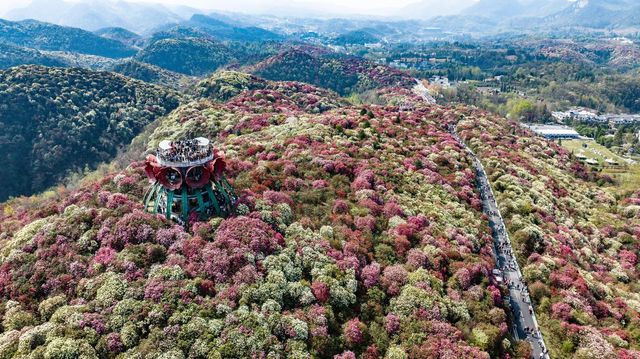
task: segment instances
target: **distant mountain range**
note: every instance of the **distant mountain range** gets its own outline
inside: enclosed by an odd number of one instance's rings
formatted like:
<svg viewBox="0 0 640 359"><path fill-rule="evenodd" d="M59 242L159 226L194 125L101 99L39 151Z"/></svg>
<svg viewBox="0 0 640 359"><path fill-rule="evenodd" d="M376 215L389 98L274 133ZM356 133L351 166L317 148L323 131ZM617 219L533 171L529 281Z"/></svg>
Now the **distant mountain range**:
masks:
<svg viewBox="0 0 640 359"><path fill-rule="evenodd" d="M307 16L301 16L301 9L276 11L277 6L270 8L245 9L247 13L216 13L183 6L172 7L148 3L138 3L121 0L84 0L69 2L62 0L35 0L25 8L11 10L6 16L10 20L32 19L94 31L106 28L123 28L138 34L147 35L176 26L194 27L219 39L242 40L254 40L277 39L286 34L313 31L324 35L336 36L365 27L372 29L383 27L384 32L403 40L413 41L415 36L423 36L424 28L441 27L445 32L483 33L490 31L502 31L536 29L556 29L564 27L578 27L604 29L639 27L640 3L634 0L453 0L445 2L437 0L423 0L388 12L388 18L351 18L327 17L318 11L307 11ZM261 10L266 15L257 15ZM292 16L292 11L299 15Z"/></svg>
<svg viewBox="0 0 640 359"><path fill-rule="evenodd" d="M574 2L568 7L544 19L549 26L579 26L593 28L615 28L640 27L640 3L635 0L579 0Z"/></svg>
<svg viewBox="0 0 640 359"><path fill-rule="evenodd" d="M513 30L551 30L572 27L599 29L619 29L633 27L640 28L640 4L635 0L523 0L516 1L509 0L480 0L479 2L463 11L461 15L456 17L464 22L464 16L476 16L472 21L495 24L494 31Z"/></svg>
<svg viewBox="0 0 640 359"><path fill-rule="evenodd" d="M551 15L566 8L572 4L569 0L481 0L462 11L460 15L466 15L492 18L498 21L508 18L519 17L543 17Z"/></svg>
<svg viewBox="0 0 640 359"><path fill-rule="evenodd" d="M28 6L10 11L4 16L11 20L34 19L61 25L77 27L92 31L110 27L121 27L139 33L145 33L165 24L178 22L186 20L192 15L201 11L184 6L170 8L156 4L147 4L130 2L118 0L98 0L70 2L61 0L35 0Z"/></svg>
<svg viewBox="0 0 640 359"><path fill-rule="evenodd" d="M187 7L170 7L146 3L135 3L122 0L105 0L68 2L61 0L36 0L27 7L9 12L8 17L12 19L33 18L58 25L29 20L16 22L0 21L0 40L16 45L40 50L67 51L109 57L126 57L134 55L137 50L163 39L205 38L220 41L253 42L287 40L307 40L311 38L340 45L376 42L409 42L442 39L458 40L470 36L494 35L506 32L519 33L576 31L640 29L640 4L635 0L477 0L470 6L469 0L454 0L443 5L433 0L423 0L389 14L395 18L350 18L281 17L270 15L255 15L235 13L208 13ZM78 27L88 31L58 26L62 24ZM408 17L419 18L414 20L401 20Z"/></svg>

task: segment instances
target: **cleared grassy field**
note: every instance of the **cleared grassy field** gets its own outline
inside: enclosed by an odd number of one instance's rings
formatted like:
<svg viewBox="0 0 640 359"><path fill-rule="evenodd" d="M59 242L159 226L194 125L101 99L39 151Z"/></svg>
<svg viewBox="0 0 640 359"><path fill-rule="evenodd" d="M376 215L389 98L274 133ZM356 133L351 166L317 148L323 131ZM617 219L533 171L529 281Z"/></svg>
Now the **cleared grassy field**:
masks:
<svg viewBox="0 0 640 359"><path fill-rule="evenodd" d="M567 148L575 155L582 154L588 158L592 158L599 162L600 165L605 165L605 159L613 159L622 165L626 163L622 157L612 152L605 147L592 140L562 140L563 147Z"/></svg>
<svg viewBox="0 0 640 359"><path fill-rule="evenodd" d="M581 154L589 158L594 159L598 162L602 169L602 173L609 175L616 180L617 186L622 191L633 191L638 189L640 181L640 161L633 164L628 164L625 159L609 150L605 147L592 140L562 140L562 146L568 149L575 155ZM608 166L605 159L612 159L618 162L621 166Z"/></svg>

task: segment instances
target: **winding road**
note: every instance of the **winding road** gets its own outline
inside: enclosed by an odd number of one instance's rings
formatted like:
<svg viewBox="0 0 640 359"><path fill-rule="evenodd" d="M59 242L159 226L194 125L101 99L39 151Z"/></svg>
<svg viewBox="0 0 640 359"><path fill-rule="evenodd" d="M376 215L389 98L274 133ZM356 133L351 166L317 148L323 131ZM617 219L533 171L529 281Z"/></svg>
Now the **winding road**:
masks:
<svg viewBox="0 0 640 359"><path fill-rule="evenodd" d="M497 267L509 288L509 295L508 300L513 316L512 335L519 340L524 340L530 343L532 347L532 358L537 359L543 358L549 359L549 355L539 328L526 285L524 281L518 264L515 258L510 239L483 166L471 149L461 140L453 126L451 130L452 135L468 152L472 156L476 174L477 186L481 194L483 205L483 210L488 217L492 229L494 244L494 249L493 253L496 260Z"/></svg>

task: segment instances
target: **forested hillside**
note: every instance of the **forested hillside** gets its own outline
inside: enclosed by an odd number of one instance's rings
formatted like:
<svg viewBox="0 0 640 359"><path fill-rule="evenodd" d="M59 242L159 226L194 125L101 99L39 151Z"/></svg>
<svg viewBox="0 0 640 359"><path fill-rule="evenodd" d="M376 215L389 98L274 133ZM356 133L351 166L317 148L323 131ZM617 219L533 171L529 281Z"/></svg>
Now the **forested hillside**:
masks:
<svg viewBox="0 0 640 359"><path fill-rule="evenodd" d="M140 61L161 67L168 70L188 75L204 75L232 62L234 58L232 51L222 43L211 39L201 38L169 38L156 41L151 44L140 52L135 58Z"/></svg>
<svg viewBox="0 0 640 359"><path fill-rule="evenodd" d="M108 70L122 74L126 76L152 84L156 84L172 88L180 88L187 80L187 76L166 70L160 67L134 60L124 60L114 65Z"/></svg>
<svg viewBox="0 0 640 359"><path fill-rule="evenodd" d="M49 66L64 66L63 61L51 56L46 55L37 50L0 42L0 69L4 69L15 66L27 64Z"/></svg>
<svg viewBox="0 0 640 359"><path fill-rule="evenodd" d="M212 17L199 14L191 16L190 20L181 24L183 26L187 26L195 28L208 34L219 40L246 41L257 42L283 39L283 36L277 34L259 27L239 27Z"/></svg>
<svg viewBox="0 0 640 359"><path fill-rule="evenodd" d="M138 46L142 44L144 40L142 36L123 28L119 27L107 27L94 31L94 34L109 39L118 41L126 45L131 46Z"/></svg>
<svg viewBox="0 0 640 359"><path fill-rule="evenodd" d="M43 190L61 180L70 171L76 171L112 158L121 146L126 145L150 122L178 106L178 96L166 90L110 73L76 69L51 68L35 66L22 66L0 72L0 148L0 159L6 174L0 178L0 201L10 196L29 194Z"/></svg>
<svg viewBox="0 0 640 359"><path fill-rule="evenodd" d="M414 86L414 81L408 74L383 65L379 65L354 57L344 57L321 50L309 48L294 49L286 50L249 68L249 71L261 77L274 80L300 81L331 89L343 95L355 92L363 92L370 89L394 86Z"/></svg>

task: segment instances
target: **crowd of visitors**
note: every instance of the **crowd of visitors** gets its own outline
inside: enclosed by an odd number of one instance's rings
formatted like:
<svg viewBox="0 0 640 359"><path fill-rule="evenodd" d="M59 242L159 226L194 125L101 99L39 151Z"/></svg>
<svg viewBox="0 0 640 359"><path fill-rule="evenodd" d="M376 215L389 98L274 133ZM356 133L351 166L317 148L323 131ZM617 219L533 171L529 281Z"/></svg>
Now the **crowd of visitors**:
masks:
<svg viewBox="0 0 640 359"><path fill-rule="evenodd" d="M162 161L173 163L189 163L201 161L210 158L212 155L212 150L210 145L201 143L198 139L192 139L191 140L175 141L171 142L169 148L161 149L163 148L158 149L157 156Z"/></svg>
<svg viewBox="0 0 640 359"><path fill-rule="evenodd" d="M500 214L488 180L480 161L458 136L453 125L449 127L452 135L460 144L464 146L473 158L474 166L476 170L478 187L484 206L484 211L487 215L492 225L497 267L504 276L506 284L509 290L511 307L516 319L516 328L520 328L525 336L517 333L517 337L531 343L533 351L533 358L549 359L549 353L544 343L542 335L535 319L535 315L529 295L526 283L521 274L502 218Z"/></svg>

